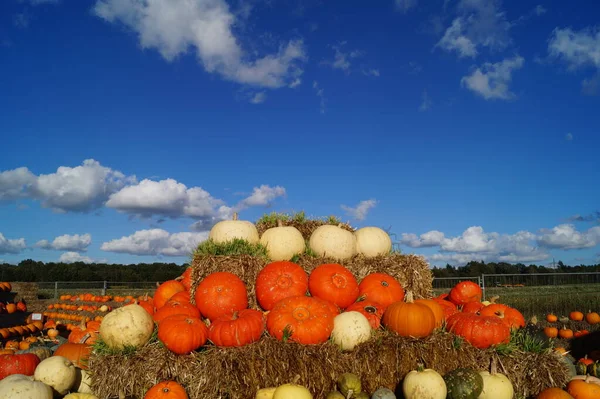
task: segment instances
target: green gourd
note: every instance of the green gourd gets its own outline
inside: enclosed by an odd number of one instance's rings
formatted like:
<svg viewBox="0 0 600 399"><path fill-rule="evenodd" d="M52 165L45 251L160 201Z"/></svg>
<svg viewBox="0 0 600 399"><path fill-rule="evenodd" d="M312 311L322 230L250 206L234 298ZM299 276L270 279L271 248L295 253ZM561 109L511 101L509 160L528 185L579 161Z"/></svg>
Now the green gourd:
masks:
<svg viewBox="0 0 600 399"><path fill-rule="evenodd" d="M459 368L448 373L443 377L447 387L447 399L477 399L482 392L483 388L483 379L479 373L473 369L463 368Z"/></svg>

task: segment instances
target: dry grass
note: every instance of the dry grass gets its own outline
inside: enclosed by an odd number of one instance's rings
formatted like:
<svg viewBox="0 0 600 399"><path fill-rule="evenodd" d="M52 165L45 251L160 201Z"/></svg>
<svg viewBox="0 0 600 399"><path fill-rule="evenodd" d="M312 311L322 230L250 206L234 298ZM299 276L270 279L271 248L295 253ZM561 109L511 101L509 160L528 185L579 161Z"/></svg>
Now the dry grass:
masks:
<svg viewBox="0 0 600 399"><path fill-rule="evenodd" d="M292 343L283 343L272 338L265 337L255 344L240 348L212 348L186 356L174 355L157 343L153 343L130 355L92 356L90 360L94 391L102 398L115 398L120 395L142 399L146 390L159 381L173 379L185 386L190 398L252 399L259 388L275 386L298 379L298 383L307 386L316 399L325 397L327 392L333 388L336 378L344 372L355 372L361 379L365 390L370 393L383 386L394 390L406 374L420 363L443 374L458 367L469 367L477 369L487 369L494 357L501 373L506 374L513 383L517 397L529 397L550 386L564 386L568 380L568 372L556 353L535 353L515 351L508 355L500 355L493 349L479 350L466 343L459 343L451 333L439 332L420 340L405 338L380 330L375 338L359 346L352 353L342 353L331 343L311 346Z"/></svg>
<svg viewBox="0 0 600 399"><path fill-rule="evenodd" d="M281 221L282 226L292 226L298 229L305 239L309 239L313 231L320 226L325 225L337 225L349 231L356 231L347 223L343 223L338 217L333 216L318 218L306 217L305 213L301 211L293 214L277 213L266 214L257 221L255 225L260 235L270 228L278 226L278 222Z"/></svg>

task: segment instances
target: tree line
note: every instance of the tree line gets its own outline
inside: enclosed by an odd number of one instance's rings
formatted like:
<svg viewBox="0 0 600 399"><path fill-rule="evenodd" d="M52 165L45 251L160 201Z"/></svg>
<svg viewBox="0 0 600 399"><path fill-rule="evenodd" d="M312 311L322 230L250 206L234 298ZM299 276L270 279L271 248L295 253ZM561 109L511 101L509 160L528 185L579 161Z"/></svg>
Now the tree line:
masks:
<svg viewBox="0 0 600 399"><path fill-rule="evenodd" d="M174 263L158 263L118 264L94 263L89 264L81 262L68 263L56 262L44 262L27 259L16 265L6 263L0 264L0 281L19 281L40 282L63 281L103 281L126 282L163 281L175 278L183 273L188 264L179 265ZM600 264L568 266L561 261L556 262L556 267L551 267L536 265L514 264L502 262L492 262L472 261L461 267L455 267L448 264L444 267L432 267L433 277L475 277L484 274L518 274L551 273L600 272Z"/></svg>

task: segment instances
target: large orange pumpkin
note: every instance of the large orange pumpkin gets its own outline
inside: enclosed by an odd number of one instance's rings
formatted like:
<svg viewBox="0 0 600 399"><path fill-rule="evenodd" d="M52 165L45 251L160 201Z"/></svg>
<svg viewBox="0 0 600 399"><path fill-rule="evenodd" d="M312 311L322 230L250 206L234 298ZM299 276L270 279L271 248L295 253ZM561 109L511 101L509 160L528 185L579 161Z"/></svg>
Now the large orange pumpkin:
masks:
<svg viewBox="0 0 600 399"><path fill-rule="evenodd" d="M436 326L436 320L433 311L427 306L423 304L413 302L412 292L408 291L406 298L406 302L396 302L387 307L383 316L383 324L390 330L395 332L401 336L408 337L422 338L431 335Z"/></svg>
<svg viewBox="0 0 600 399"><path fill-rule="evenodd" d="M323 264L313 269L309 277L309 290L312 296L331 302L340 308L344 309L356 301L359 295L359 289L357 281L353 274L346 268L339 264Z"/></svg>
<svg viewBox="0 0 600 399"><path fill-rule="evenodd" d="M164 381L155 385L146 392L144 399L189 399L189 398L185 390L181 385L174 381Z"/></svg>
<svg viewBox="0 0 600 399"><path fill-rule="evenodd" d="M167 303L170 301L188 302L192 302L191 301L190 293L186 290L187 291L181 291L175 294L171 297Z"/></svg>
<svg viewBox="0 0 600 399"><path fill-rule="evenodd" d="M187 354L197 349L206 343L208 336L208 329L200 318L195 318L179 314L181 315L173 315L163 319L158 328L158 339L172 352L180 355Z"/></svg>
<svg viewBox="0 0 600 399"><path fill-rule="evenodd" d="M157 310L164 305L174 294L181 291L185 291L185 286L181 282L174 280L169 280L159 285L156 290L153 298L154 306Z"/></svg>
<svg viewBox="0 0 600 399"><path fill-rule="evenodd" d="M155 312L153 316L153 320L157 323L159 323L167 317L174 315L181 314L194 318L200 318L201 314L197 307L193 305L188 302L181 302L170 299L164 306L160 308Z"/></svg>
<svg viewBox="0 0 600 399"><path fill-rule="evenodd" d="M270 335L280 340L286 339L303 344L318 344L326 342L329 338L333 329L333 320L336 314L329 303L314 297L300 296L286 298L278 302L268 314L267 319L267 329Z"/></svg>
<svg viewBox="0 0 600 399"><path fill-rule="evenodd" d="M475 313L473 314L479 313L481 309L482 309L486 306L480 302L470 302L463 305L461 311L464 313Z"/></svg>
<svg viewBox="0 0 600 399"><path fill-rule="evenodd" d="M503 304L491 304L481 309L479 313L483 316L491 316L500 318L510 328L520 328L525 327L526 323L524 317L518 310Z"/></svg>
<svg viewBox="0 0 600 399"><path fill-rule="evenodd" d="M414 303L421 304L426 306L430 308L434 314L435 317L436 327L441 327L445 319L445 315L444 310L440 304L432 299L419 299L414 301Z"/></svg>
<svg viewBox="0 0 600 399"><path fill-rule="evenodd" d="M384 273L371 273L362 280L359 285L359 297L379 303L383 310L393 303L404 300L405 292L402 286L395 278L388 274Z"/></svg>
<svg viewBox="0 0 600 399"><path fill-rule="evenodd" d="M367 299L356 302L345 309L346 312L357 311L364 315L367 319L372 328L376 330L379 329L384 311L384 308L378 303L372 300Z"/></svg>
<svg viewBox="0 0 600 399"><path fill-rule="evenodd" d="M40 361L39 357L37 355L30 353L24 354L8 354L0 355L0 380L1 380L10 375L17 374L21 374L29 376L33 375L36 368Z"/></svg>
<svg viewBox="0 0 600 399"><path fill-rule="evenodd" d="M214 320L209 327L208 339L217 346L224 347L230 347L243 346L259 340L265 329L265 319L262 312L254 309L244 309L244 310L220 317Z"/></svg>
<svg viewBox="0 0 600 399"><path fill-rule="evenodd" d="M305 295L308 289L308 275L300 265L287 261L278 261L267 264L259 273L256 282L256 292L257 300L260 306L267 311L272 309L276 302L287 297Z"/></svg>
<svg viewBox="0 0 600 399"><path fill-rule="evenodd" d="M463 338L477 348L484 349L496 344L507 343L510 337L510 329L503 321L496 317L482 316L476 314L462 313L458 313L448 318L446 326L447 330Z"/></svg>
<svg viewBox="0 0 600 399"><path fill-rule="evenodd" d="M77 366L83 369L87 369L88 359L90 355L92 350L92 346L87 344L67 342L59 346L53 355L56 356L62 356L70 360Z"/></svg>
<svg viewBox="0 0 600 399"><path fill-rule="evenodd" d="M574 397L574 399L596 399L600 398L600 385L587 381L587 377L585 380L577 379L573 379L568 383L567 388L568 393Z"/></svg>
<svg viewBox="0 0 600 399"><path fill-rule="evenodd" d="M480 302L482 298L482 291L479 285L471 281L462 281L455 285L451 290L449 296L449 300L458 306L463 305L470 302Z"/></svg>
<svg viewBox="0 0 600 399"><path fill-rule="evenodd" d="M241 310L248 307L248 298L245 283L236 275L229 272L215 272L210 274L200 282L195 292L195 299L196 305L202 314L211 321L221 316Z"/></svg>
<svg viewBox="0 0 600 399"><path fill-rule="evenodd" d="M565 391L561 389L556 387L552 387L545 390L538 394L539 395L535 398L538 399L574 399L570 394Z"/></svg>

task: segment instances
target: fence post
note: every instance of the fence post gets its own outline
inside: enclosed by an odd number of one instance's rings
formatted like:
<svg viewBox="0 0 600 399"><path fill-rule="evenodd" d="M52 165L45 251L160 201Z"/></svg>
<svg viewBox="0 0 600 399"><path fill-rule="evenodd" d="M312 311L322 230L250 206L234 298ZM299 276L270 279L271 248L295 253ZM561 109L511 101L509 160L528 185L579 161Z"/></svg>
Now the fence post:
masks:
<svg viewBox="0 0 600 399"><path fill-rule="evenodd" d="M481 300L485 301L486 299L485 281L485 274L482 274L480 278L481 279L481 283L483 299Z"/></svg>
<svg viewBox="0 0 600 399"><path fill-rule="evenodd" d="M54 293L54 299L58 299L58 282L55 282Z"/></svg>
<svg viewBox="0 0 600 399"><path fill-rule="evenodd" d="M107 281L104 281L103 284L102 294L100 295L105 296L106 296L107 286Z"/></svg>

